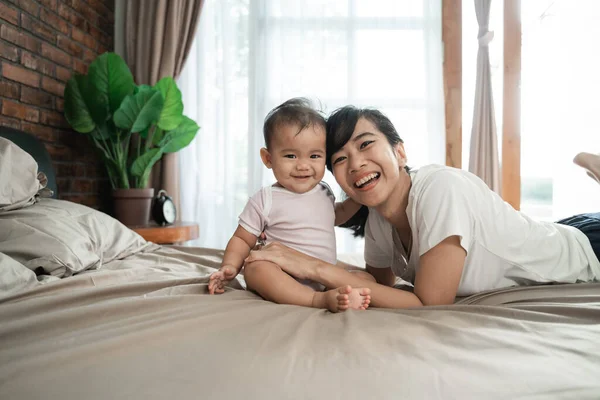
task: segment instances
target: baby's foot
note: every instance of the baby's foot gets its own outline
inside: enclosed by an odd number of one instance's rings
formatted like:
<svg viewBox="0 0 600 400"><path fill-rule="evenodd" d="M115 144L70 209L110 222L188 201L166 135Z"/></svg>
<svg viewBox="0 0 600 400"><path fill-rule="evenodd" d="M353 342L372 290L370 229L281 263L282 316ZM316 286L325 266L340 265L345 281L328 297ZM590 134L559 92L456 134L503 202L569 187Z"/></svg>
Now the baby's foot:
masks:
<svg viewBox="0 0 600 400"><path fill-rule="evenodd" d="M600 183L600 155L589 153L582 152L576 155L573 161L576 165L580 166L586 170L588 175Z"/></svg>
<svg viewBox="0 0 600 400"><path fill-rule="evenodd" d="M348 285L339 288L330 290L326 292L316 292L315 295L317 301L315 305L320 308L326 308L332 312L341 312L349 309L364 310L368 308L370 303L370 288L353 288Z"/></svg>

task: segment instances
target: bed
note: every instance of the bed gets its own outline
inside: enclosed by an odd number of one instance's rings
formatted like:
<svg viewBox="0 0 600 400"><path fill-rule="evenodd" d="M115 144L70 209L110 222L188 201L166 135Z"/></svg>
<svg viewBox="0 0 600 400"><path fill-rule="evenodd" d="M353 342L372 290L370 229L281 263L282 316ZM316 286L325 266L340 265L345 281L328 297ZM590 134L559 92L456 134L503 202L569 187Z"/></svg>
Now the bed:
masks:
<svg viewBox="0 0 600 400"><path fill-rule="evenodd" d="M223 250L150 244L111 217L81 205L36 195L45 185L34 182L29 191L34 203L7 209L6 200L37 173L27 171L34 158L0 133L0 399L392 399L403 398L428 399L600 399L600 284L554 285L505 289L461 299L451 306L403 310L350 311L336 314L321 310L269 303L244 289L243 275L237 278L222 296L207 295L208 276L219 266Z"/></svg>

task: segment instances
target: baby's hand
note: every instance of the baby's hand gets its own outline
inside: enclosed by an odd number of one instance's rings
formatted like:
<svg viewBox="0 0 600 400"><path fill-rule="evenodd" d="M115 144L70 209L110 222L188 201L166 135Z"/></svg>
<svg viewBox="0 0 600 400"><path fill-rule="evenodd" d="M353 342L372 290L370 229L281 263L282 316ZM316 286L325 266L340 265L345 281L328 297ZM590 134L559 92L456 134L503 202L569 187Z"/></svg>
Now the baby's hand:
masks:
<svg viewBox="0 0 600 400"><path fill-rule="evenodd" d="M224 288L237 274L236 268L227 265L222 267L217 271L212 274L209 279L209 287L208 285L209 294L220 294L225 292Z"/></svg>

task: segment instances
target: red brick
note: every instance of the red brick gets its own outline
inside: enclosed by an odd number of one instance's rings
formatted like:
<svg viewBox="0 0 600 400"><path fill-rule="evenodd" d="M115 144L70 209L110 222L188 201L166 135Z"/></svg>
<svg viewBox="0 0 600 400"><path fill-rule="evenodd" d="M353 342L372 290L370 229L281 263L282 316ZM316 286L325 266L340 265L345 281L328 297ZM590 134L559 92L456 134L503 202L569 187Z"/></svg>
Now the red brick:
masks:
<svg viewBox="0 0 600 400"><path fill-rule="evenodd" d="M85 19L79 15L72 9L64 4L65 3L60 3L58 7L58 15L76 27L84 31L87 31L89 25Z"/></svg>
<svg viewBox="0 0 600 400"><path fill-rule="evenodd" d="M32 69L42 73L46 75L53 76L55 72L55 64L49 61L42 58L36 56L29 52L23 51L21 57L21 64L30 69Z"/></svg>
<svg viewBox="0 0 600 400"><path fill-rule="evenodd" d="M84 45L90 49L95 50L97 46L97 43L95 39L91 36L81 30L74 27L72 30L72 39Z"/></svg>
<svg viewBox="0 0 600 400"><path fill-rule="evenodd" d="M86 74L87 72L88 66L89 65L77 59L73 59L73 69L77 72L81 74Z"/></svg>
<svg viewBox="0 0 600 400"><path fill-rule="evenodd" d="M68 147L60 145L50 144L46 143L45 146L53 161L57 162L60 161L72 161L72 151Z"/></svg>
<svg viewBox="0 0 600 400"><path fill-rule="evenodd" d="M58 96L63 97L65 86L64 84L60 82L50 78L44 76L43 78L42 76L42 85L41 83L42 89L43 89L48 92L54 94Z"/></svg>
<svg viewBox="0 0 600 400"><path fill-rule="evenodd" d="M86 168L84 164L78 163L55 163L55 169L58 176L67 177L84 177Z"/></svg>
<svg viewBox="0 0 600 400"><path fill-rule="evenodd" d="M98 17L98 13L86 3L80 0L71 0L71 7L84 17L90 24L97 26L99 25Z"/></svg>
<svg viewBox="0 0 600 400"><path fill-rule="evenodd" d="M57 181L57 188L59 193L67 193L71 191L71 179L67 178L58 178Z"/></svg>
<svg viewBox="0 0 600 400"><path fill-rule="evenodd" d="M95 60L95 59L98 55L94 52L90 51L92 50L85 49L85 50L82 57L83 61L89 64Z"/></svg>
<svg viewBox="0 0 600 400"><path fill-rule="evenodd" d="M22 104L7 100L3 100L2 105L2 114L22 120L26 120L32 122L39 122L39 110Z"/></svg>
<svg viewBox="0 0 600 400"><path fill-rule="evenodd" d="M38 0L40 4L41 4L45 7L53 11L56 11L57 7L57 0Z"/></svg>
<svg viewBox="0 0 600 400"><path fill-rule="evenodd" d="M81 195L69 194L64 195L60 194L60 199L80 204L93 208L97 209L99 206L99 199L96 194Z"/></svg>
<svg viewBox="0 0 600 400"><path fill-rule="evenodd" d="M40 122L43 124L52 126L57 127L67 127L69 126L65 119L63 114L53 111L41 110L40 118Z"/></svg>
<svg viewBox="0 0 600 400"><path fill-rule="evenodd" d="M75 193L88 193L93 192L93 188L92 181L88 179L76 179L72 181L71 191Z"/></svg>
<svg viewBox="0 0 600 400"><path fill-rule="evenodd" d="M7 59L13 61L18 61L18 52L17 48L12 45L5 42L0 42L0 58L2 58Z"/></svg>
<svg viewBox="0 0 600 400"><path fill-rule="evenodd" d="M64 82L68 81L70 78L72 74L71 71L65 68L58 66L56 66L56 78Z"/></svg>
<svg viewBox="0 0 600 400"><path fill-rule="evenodd" d="M2 3L0 3L0 18L1 18L13 24L14 25L18 25L18 11L15 9L6 4Z"/></svg>
<svg viewBox="0 0 600 400"><path fill-rule="evenodd" d="M86 169L86 176L89 177L103 176L106 172L106 168L104 164L100 164L96 165L92 164L87 164Z"/></svg>
<svg viewBox="0 0 600 400"><path fill-rule="evenodd" d="M64 36L59 36L57 43L58 47L64 50L69 54L73 56L78 58L82 58L83 52L82 47L75 42L71 40Z"/></svg>
<svg viewBox="0 0 600 400"><path fill-rule="evenodd" d="M100 16L98 19L98 22L97 27L107 35L110 35L114 29L114 23L110 23L107 19Z"/></svg>
<svg viewBox="0 0 600 400"><path fill-rule="evenodd" d="M0 115L0 126L10 127L11 128L16 129L20 129L20 122L18 119L10 118Z"/></svg>
<svg viewBox="0 0 600 400"><path fill-rule="evenodd" d="M0 37L6 40L19 46L35 52L39 51L40 44L39 40L31 36L18 31L18 30L5 24L0 25Z"/></svg>
<svg viewBox="0 0 600 400"><path fill-rule="evenodd" d="M24 86L21 88L21 92L20 101L23 103L34 105L46 108L53 108L53 96L47 93Z"/></svg>
<svg viewBox="0 0 600 400"><path fill-rule="evenodd" d="M97 12L103 14L114 14L114 4L106 4L109 3L114 3L113 1L93 0L86 0L89 5Z"/></svg>
<svg viewBox="0 0 600 400"><path fill-rule="evenodd" d="M19 98L19 89L20 85L16 84L16 83L5 80L1 80L0 83L0 94L1 96L10 98L17 99Z"/></svg>
<svg viewBox="0 0 600 400"><path fill-rule="evenodd" d="M19 0L19 8L24 11L36 17L39 15L39 8L40 8L38 4L31 0Z"/></svg>
<svg viewBox="0 0 600 400"><path fill-rule="evenodd" d="M40 19L44 22L65 34L68 35L69 31L69 27L67 22L59 17L58 15L52 12L45 9L41 9L40 15Z"/></svg>
<svg viewBox="0 0 600 400"><path fill-rule="evenodd" d="M55 98L55 109L59 112L64 112L64 100L61 98Z"/></svg>
<svg viewBox="0 0 600 400"><path fill-rule="evenodd" d="M99 42L97 50L97 54L100 55L104 53L109 51L107 47L104 45L100 43Z"/></svg>
<svg viewBox="0 0 600 400"><path fill-rule="evenodd" d="M56 43L56 35L55 31L48 26L40 22L27 14L23 13L21 15L21 27L26 30L31 32L35 35L44 39L52 43Z"/></svg>
<svg viewBox="0 0 600 400"><path fill-rule="evenodd" d="M45 57L59 64L66 66L70 66L72 57L63 51L57 48L46 43L41 43L41 54Z"/></svg>
<svg viewBox="0 0 600 400"><path fill-rule="evenodd" d="M108 47L112 46L112 35L109 35L96 28L93 26L89 26L89 34L97 41Z"/></svg>
<svg viewBox="0 0 600 400"><path fill-rule="evenodd" d="M40 76L38 73L10 64L3 62L2 67L3 76L8 79L16 81L32 87L39 87Z"/></svg>
<svg viewBox="0 0 600 400"><path fill-rule="evenodd" d="M44 141L53 142L57 141L58 137L56 133L53 128L41 125L25 122L21 122L21 130L32 134Z"/></svg>

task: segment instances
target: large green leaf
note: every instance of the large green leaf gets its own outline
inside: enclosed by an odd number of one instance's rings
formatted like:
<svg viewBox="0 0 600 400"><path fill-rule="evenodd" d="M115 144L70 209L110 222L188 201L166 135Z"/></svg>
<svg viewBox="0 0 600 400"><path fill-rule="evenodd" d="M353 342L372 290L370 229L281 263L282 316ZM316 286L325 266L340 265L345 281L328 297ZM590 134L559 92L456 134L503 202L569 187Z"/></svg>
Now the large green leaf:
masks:
<svg viewBox="0 0 600 400"><path fill-rule="evenodd" d="M87 105L82 94L88 89L87 77L76 73L76 74L69 79L64 91L64 108L65 118L75 131L82 133L88 133L93 131L96 126L93 120Z"/></svg>
<svg viewBox="0 0 600 400"><path fill-rule="evenodd" d="M173 130L180 124L183 118L183 108L182 95L175 82L172 77L163 77L154 87L161 92L165 100L164 106L157 124L162 130L167 131Z"/></svg>
<svg viewBox="0 0 600 400"><path fill-rule="evenodd" d="M132 94L135 86L132 74L127 65L121 57L115 53L107 52L96 58L89 66L88 75L90 83L93 87L93 95L95 104L102 109L95 112L99 118L104 114L105 120L109 114L113 114L120 106L125 97Z"/></svg>
<svg viewBox="0 0 600 400"><path fill-rule="evenodd" d="M144 130L159 118L164 102L162 94L157 90L153 89L141 90L141 91L134 95L128 95L123 101L121 105L114 115L113 119L116 126L120 128L133 132L140 132Z"/></svg>
<svg viewBox="0 0 600 400"><path fill-rule="evenodd" d="M142 84L134 87L133 93L134 95L141 91L146 90L152 89L152 86L144 84Z"/></svg>
<svg viewBox="0 0 600 400"><path fill-rule="evenodd" d="M155 146L159 146L160 148L160 143L162 140L164 136L165 132L161 129L158 127L157 127L153 134L152 138L152 142Z"/></svg>
<svg viewBox="0 0 600 400"><path fill-rule="evenodd" d="M134 160L131 167L131 174L134 176L139 177L143 175L145 170L153 165L157 161L159 160L162 155L161 149L154 148L147 151L143 154Z"/></svg>
<svg viewBox="0 0 600 400"><path fill-rule="evenodd" d="M159 144L163 151L167 153L175 152L185 147L193 140L199 129L199 127L196 122L189 118L184 116L182 121L178 127L164 135L160 144Z"/></svg>
<svg viewBox="0 0 600 400"><path fill-rule="evenodd" d="M138 177L138 187L142 188L146 186L152 168L157 161L162 157L163 153L161 149L157 148L152 148L154 149L149 150L136 159L133 163L131 167L131 175Z"/></svg>

